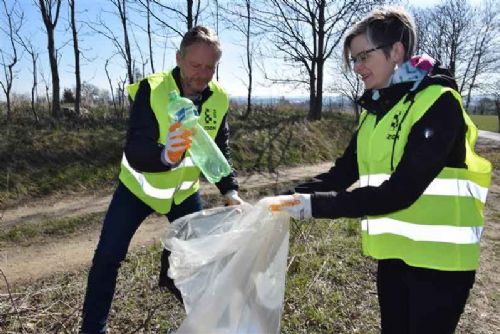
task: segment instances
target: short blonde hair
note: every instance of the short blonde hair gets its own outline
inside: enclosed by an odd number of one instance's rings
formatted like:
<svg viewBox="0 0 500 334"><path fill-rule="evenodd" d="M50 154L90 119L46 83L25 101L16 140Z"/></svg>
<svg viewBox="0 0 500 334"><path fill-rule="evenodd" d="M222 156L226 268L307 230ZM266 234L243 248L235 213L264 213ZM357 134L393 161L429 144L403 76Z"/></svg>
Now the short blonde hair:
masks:
<svg viewBox="0 0 500 334"><path fill-rule="evenodd" d="M365 34L368 40L375 46L379 46L388 45L382 49L386 56L389 56L390 50L394 43L399 42L403 44L405 51L404 61L409 60L415 51L416 39L416 26L413 18L403 7L395 6L389 6L375 9L359 22L352 27L345 38L343 48L343 56L344 64L347 69L351 69L349 58L350 54L350 45L353 39L359 35Z"/></svg>
<svg viewBox="0 0 500 334"><path fill-rule="evenodd" d="M219 60L223 52L218 38L214 31L207 27L203 26L195 26L185 33L182 39L179 50L180 56L184 57L186 53L186 49L190 46L194 44L202 42L212 46L217 53Z"/></svg>

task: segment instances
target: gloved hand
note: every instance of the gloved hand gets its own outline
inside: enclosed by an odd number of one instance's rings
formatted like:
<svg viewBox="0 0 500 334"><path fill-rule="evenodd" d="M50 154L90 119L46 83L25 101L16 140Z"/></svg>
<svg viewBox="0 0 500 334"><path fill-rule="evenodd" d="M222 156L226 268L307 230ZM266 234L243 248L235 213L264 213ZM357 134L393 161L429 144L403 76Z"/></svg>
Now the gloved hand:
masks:
<svg viewBox="0 0 500 334"><path fill-rule="evenodd" d="M237 191L235 190L229 190L228 192L224 194L225 201L225 205L227 206L242 205L244 202L239 196Z"/></svg>
<svg viewBox="0 0 500 334"><path fill-rule="evenodd" d="M171 165L176 165L180 160L186 150L191 146L192 140L192 131L188 129L179 129L181 122L175 122L170 126L166 143L165 147L162 153L164 161Z"/></svg>
<svg viewBox="0 0 500 334"><path fill-rule="evenodd" d="M271 197L267 197L263 199L265 203L272 212L286 212L294 218L300 220L308 219L312 218L311 198L311 194L301 194L297 193L292 195L283 195Z"/></svg>

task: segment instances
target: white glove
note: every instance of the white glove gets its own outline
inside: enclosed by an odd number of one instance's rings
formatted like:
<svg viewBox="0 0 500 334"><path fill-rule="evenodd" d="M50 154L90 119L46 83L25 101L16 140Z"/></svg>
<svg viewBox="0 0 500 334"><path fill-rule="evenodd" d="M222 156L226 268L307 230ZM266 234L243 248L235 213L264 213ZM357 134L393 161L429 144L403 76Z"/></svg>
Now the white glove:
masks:
<svg viewBox="0 0 500 334"><path fill-rule="evenodd" d="M311 198L311 194L294 194L292 195L284 195L269 197L263 199L268 207L272 212L286 212L292 217L298 220L303 220L312 218Z"/></svg>
<svg viewBox="0 0 500 334"><path fill-rule="evenodd" d="M239 196L237 191L235 190L230 190L225 194L224 195L226 207L227 206L242 205L244 202Z"/></svg>
<svg viewBox="0 0 500 334"><path fill-rule="evenodd" d="M186 150L191 146L192 140L192 131L185 129L178 129L182 125L178 122L175 122L170 126L166 143L165 147L162 153L162 160L167 163L171 165L177 165Z"/></svg>

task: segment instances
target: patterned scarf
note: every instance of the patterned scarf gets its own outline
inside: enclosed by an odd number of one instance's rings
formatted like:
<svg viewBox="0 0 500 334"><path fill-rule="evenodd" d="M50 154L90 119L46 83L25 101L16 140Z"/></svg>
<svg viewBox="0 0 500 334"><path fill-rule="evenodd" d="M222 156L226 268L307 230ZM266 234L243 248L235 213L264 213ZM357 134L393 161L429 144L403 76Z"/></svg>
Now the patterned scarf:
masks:
<svg viewBox="0 0 500 334"><path fill-rule="evenodd" d="M415 56L413 57L396 68L389 81L388 87L398 83L409 82L414 82L414 84L410 90L410 91L414 91L419 85L422 80L429 72L435 64L435 60L426 54L421 56ZM374 89L372 95L373 100L377 100L380 98L380 94L379 90Z"/></svg>

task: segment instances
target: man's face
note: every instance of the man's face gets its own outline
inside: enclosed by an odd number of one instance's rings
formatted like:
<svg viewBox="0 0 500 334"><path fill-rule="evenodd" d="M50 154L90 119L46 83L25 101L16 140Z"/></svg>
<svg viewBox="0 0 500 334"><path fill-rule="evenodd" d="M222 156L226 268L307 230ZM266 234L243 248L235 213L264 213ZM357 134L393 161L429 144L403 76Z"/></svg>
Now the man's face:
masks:
<svg viewBox="0 0 500 334"><path fill-rule="evenodd" d="M177 65L179 66L181 75L181 81L184 95L193 95L201 93L212 79L218 62L218 55L214 47L202 42L199 42L191 45L185 49L185 54L182 56L178 51L176 57Z"/></svg>

